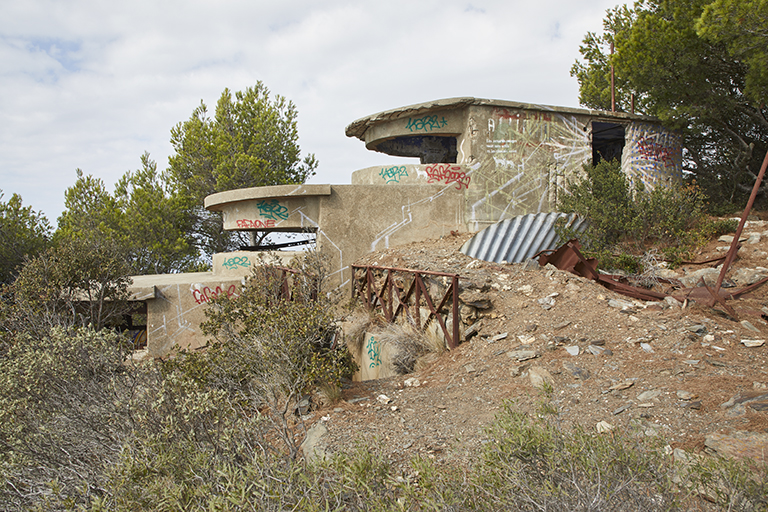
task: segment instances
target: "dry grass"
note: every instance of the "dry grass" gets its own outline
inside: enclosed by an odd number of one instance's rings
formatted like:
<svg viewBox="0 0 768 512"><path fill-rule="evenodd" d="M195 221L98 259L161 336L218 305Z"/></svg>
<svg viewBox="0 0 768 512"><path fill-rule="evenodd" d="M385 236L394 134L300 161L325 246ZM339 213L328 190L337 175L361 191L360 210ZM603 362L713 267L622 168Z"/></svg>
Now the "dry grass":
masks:
<svg viewBox="0 0 768 512"><path fill-rule="evenodd" d="M364 343L365 334L374 327L377 323L375 316L370 312L363 308L358 308L342 323L342 330L344 334L344 339L349 351L353 354L360 354Z"/></svg>
<svg viewBox="0 0 768 512"><path fill-rule="evenodd" d="M440 354L447 349L439 327L434 322L427 326L427 330L423 331L406 322L387 324L377 335L381 345L389 347L390 363L394 371L399 374L407 374L413 372L419 359L427 354L434 353Z"/></svg>
<svg viewBox="0 0 768 512"><path fill-rule="evenodd" d="M409 321L404 319L395 323L387 323L379 316L362 308L353 312L343 324L344 338L348 349L359 362L362 356L366 333L376 337L381 347L381 366L379 372L379 378L394 375L411 373L418 368L418 360L429 354L440 354L447 350L446 340L438 322L433 319L422 331ZM425 309L422 313L422 323L426 318ZM449 319L446 326L451 329L451 323Z"/></svg>
<svg viewBox="0 0 768 512"><path fill-rule="evenodd" d="M331 404L335 404L339 402L342 398L342 387L334 383L323 382L318 385L318 391L321 396L326 403Z"/></svg>

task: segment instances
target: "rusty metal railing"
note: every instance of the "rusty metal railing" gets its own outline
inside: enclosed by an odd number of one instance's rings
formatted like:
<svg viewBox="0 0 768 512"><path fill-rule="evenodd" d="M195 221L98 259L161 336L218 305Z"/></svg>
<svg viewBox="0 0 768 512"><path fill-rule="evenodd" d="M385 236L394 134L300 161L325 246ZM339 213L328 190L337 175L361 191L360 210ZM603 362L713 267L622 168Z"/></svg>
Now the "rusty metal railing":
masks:
<svg viewBox="0 0 768 512"><path fill-rule="evenodd" d="M459 275L455 274L412 269L375 266L360 266L352 265L352 297L359 296L368 309L380 308L387 322L394 322L402 313L420 329L424 328L434 317L439 324L450 349L456 348L460 340L459 328L460 324L459 309ZM450 278L451 283L436 308L422 276L425 275ZM446 320L441 313L450 296L452 300L451 307L452 328L450 333L446 325ZM411 274L413 278L407 289L399 286L395 277L396 273ZM421 317L422 298L425 305L430 312L422 325ZM380 286L377 286L375 272L383 274L384 279ZM358 271L362 271L363 275L358 278Z"/></svg>

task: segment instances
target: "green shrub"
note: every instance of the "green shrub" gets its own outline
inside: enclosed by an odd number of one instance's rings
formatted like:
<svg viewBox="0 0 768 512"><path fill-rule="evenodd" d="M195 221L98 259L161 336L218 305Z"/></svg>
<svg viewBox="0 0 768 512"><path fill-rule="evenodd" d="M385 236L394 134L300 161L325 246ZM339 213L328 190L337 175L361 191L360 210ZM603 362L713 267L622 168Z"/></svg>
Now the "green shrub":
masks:
<svg viewBox="0 0 768 512"><path fill-rule="evenodd" d="M204 386L226 390L233 401L250 410L263 412L292 458L298 451L289 418L297 401L304 395L310 394L318 385L339 387L343 378L350 377L354 370L354 363L345 345L338 340L330 300L320 292L324 273L311 271L323 268L315 254L307 254L297 269L286 270L270 265L257 265L237 298L219 297L206 312L208 318L201 329L213 339L205 352L183 352L167 366L186 375Z"/></svg>
<svg viewBox="0 0 768 512"><path fill-rule="evenodd" d="M475 485L479 488L484 509L511 510L653 510L673 509L677 504L677 498L670 478L669 463L658 446L644 444L629 436L602 435L589 432L577 426L568 432L561 430L552 419L537 419L514 410L511 404L507 404L490 431L493 442L487 445L483 462L475 477Z"/></svg>
<svg viewBox="0 0 768 512"><path fill-rule="evenodd" d="M122 324L124 315L131 311L128 288L131 283L128 267L118 245L109 241L97 241L75 238L61 241L58 246L50 248L26 262L15 281L4 290L2 307L5 311L4 327L9 330L45 336L53 328L64 328L93 326L97 331L103 327Z"/></svg>
<svg viewBox="0 0 768 512"><path fill-rule="evenodd" d="M706 199L695 183L679 185L673 183L666 185L660 184L650 191L646 190L640 181L632 188L618 161L602 161L596 166L584 165L585 178L567 186L568 193L561 197L558 208L565 213L576 213L588 219L589 225L585 233L579 235L572 230L564 229L564 222L557 225L556 230L561 240L579 237L586 255L597 258L603 267L634 273L639 271L639 256L651 248L657 249L674 264L690 258L693 250L707 241L714 233L730 229L732 221L712 221L705 215Z"/></svg>
<svg viewBox="0 0 768 512"><path fill-rule="evenodd" d="M57 501L62 496L61 503L84 503L94 494L100 493L106 480L105 469L117 461L123 444L130 436L133 426L130 399L139 380L138 369L124 363L127 346L122 337L108 330L96 331L84 328L76 330L53 329L47 336L17 335L14 341L0 357L0 504L5 504L8 510L19 510L43 498Z"/></svg>
<svg viewBox="0 0 768 512"><path fill-rule="evenodd" d="M565 213L576 213L589 219L589 228L581 237L584 248L589 251L618 244L629 232L635 231L634 224L636 220L632 207L633 201L629 183L621 169L619 162L615 161L602 161L596 166L584 165L585 179L568 185L568 193L561 196L558 206L559 210ZM573 233L559 233L561 239L573 238Z"/></svg>

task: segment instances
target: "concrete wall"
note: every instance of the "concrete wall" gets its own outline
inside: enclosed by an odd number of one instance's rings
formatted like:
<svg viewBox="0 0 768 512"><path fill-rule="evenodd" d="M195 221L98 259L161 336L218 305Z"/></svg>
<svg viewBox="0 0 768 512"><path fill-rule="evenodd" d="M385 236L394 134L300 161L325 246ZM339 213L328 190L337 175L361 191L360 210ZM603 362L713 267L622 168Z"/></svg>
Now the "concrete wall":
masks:
<svg viewBox="0 0 768 512"><path fill-rule="evenodd" d="M254 266L263 264L263 260L258 253L240 251L214 255L212 272L133 276L133 283L130 288L135 300L147 302L147 349L150 357L162 357L168 355L176 345L186 348L195 348L205 345L206 339L199 326L206 319L205 310L209 301L222 294L232 297L239 295L244 278L251 273ZM292 252L281 252L279 264L286 265L298 253Z"/></svg>
<svg viewBox="0 0 768 512"><path fill-rule="evenodd" d="M421 185L395 189L384 185L325 185L318 188L307 187L299 195L294 185L237 190L209 196L205 203L210 209L223 211L225 230L244 230L243 226L269 226L266 230L284 231L311 229L317 233L317 250L327 256L331 272L329 285L335 288L349 286L351 277L350 265L366 254L386 247L447 235L452 231L465 230L463 194L450 185ZM198 325L205 320L205 308L210 299L221 294L238 296L245 276L249 275L254 266L267 262L287 265L298 252L274 251L266 253L240 251L213 255L213 272L141 276L135 276L132 289L136 295L141 289L147 305L148 350L151 357L161 357L170 353L175 344L192 349L207 343ZM149 297L145 290L151 287L155 289L154 297Z"/></svg>
<svg viewBox="0 0 768 512"><path fill-rule="evenodd" d="M205 208L223 212L224 229L265 232L316 232L317 248L331 263L331 287L347 287L351 278L350 264L374 250L447 235L452 231L475 231L514 215L553 211L566 183L580 175L584 163L592 162L594 146L610 139L603 133L606 126L623 134L622 169L632 180L641 180L649 187L681 176L680 136L663 128L657 119L641 116L471 98L453 98L394 109L360 119L347 127L346 135L360 138L370 150L417 158L419 163L370 167L352 173L351 185L286 185L241 189L214 194L205 199ZM176 343L186 347L199 347L206 342L199 329L207 302L217 294L238 295L243 278L261 261L255 252L235 252L214 255L212 272L206 273L134 277L134 291L144 296L148 306L148 347L151 356L165 356ZM285 266L295 253L275 252Z"/></svg>
<svg viewBox="0 0 768 512"><path fill-rule="evenodd" d="M225 230L239 229L243 225L263 225L269 221L273 230L311 229L317 233L317 249L328 257L332 273L330 283L332 287L347 286L350 282L351 274L349 266L364 255L376 250L430 238L436 238L447 235L452 231L466 231L466 223L464 218L465 204L463 194L453 186L424 184L405 187L389 187L385 185L330 185L327 193L297 196L288 194L294 186L262 187L215 194L206 198L206 208L223 212ZM258 207L263 204L270 204L275 211L281 212L281 217L276 220L266 215ZM282 192L287 195L274 196Z"/></svg>
<svg viewBox="0 0 768 512"><path fill-rule="evenodd" d="M558 198L569 180L576 180L582 173L582 165L593 161L594 123L620 126L624 132L624 147L621 160L623 170L632 179L640 179L650 188L659 182L682 179L680 135L663 128L658 120L644 116L470 98L455 98L394 109L358 120L347 127L347 135L361 138L369 149L395 154L413 138L420 144L423 137L454 139L456 148L455 160L424 165L399 165L365 169L353 173L353 183L384 183L391 186L398 186L437 182L454 185L465 192L466 203L465 216L468 231L477 231L500 220L522 214L554 211Z"/></svg>

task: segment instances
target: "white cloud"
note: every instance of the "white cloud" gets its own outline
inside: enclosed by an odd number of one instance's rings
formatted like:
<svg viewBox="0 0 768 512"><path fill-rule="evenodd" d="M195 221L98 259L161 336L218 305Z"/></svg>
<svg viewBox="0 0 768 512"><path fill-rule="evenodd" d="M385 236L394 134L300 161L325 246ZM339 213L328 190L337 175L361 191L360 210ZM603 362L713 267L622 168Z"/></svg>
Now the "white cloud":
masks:
<svg viewBox="0 0 768 512"><path fill-rule="evenodd" d="M242 0L137 1L120 3L91 0L52 1L30 0L26 2L5 2L0 20L0 176L0 187L6 194L21 193L25 203L45 211L52 220L62 211L64 190L73 184L77 166L111 184L127 170L138 168L140 155L146 150L164 167L171 150L169 135L172 126L187 119L202 98L212 109L224 87L239 91L261 79L271 90L297 103L302 148L319 156L320 168L314 182L346 183L352 170L389 161L393 158L367 151L360 141L345 138L344 127L357 118L390 108L444 97L471 96L570 106L577 105L577 83L568 75L582 37L589 30L599 30L605 9L614 6L614 1L563 0L523 1L392 0L386 3L339 0L282 2Z"/></svg>

